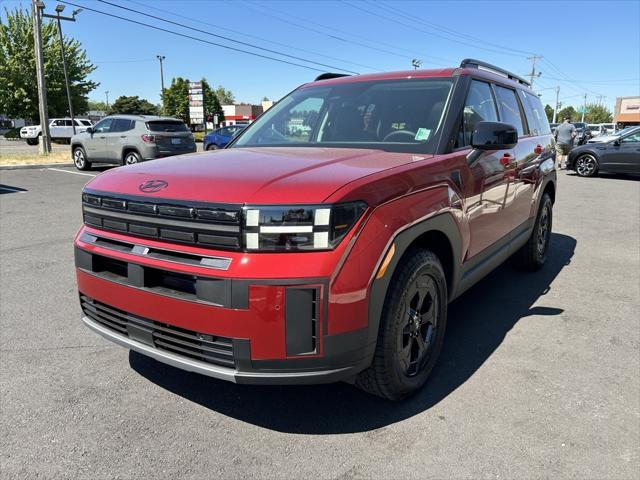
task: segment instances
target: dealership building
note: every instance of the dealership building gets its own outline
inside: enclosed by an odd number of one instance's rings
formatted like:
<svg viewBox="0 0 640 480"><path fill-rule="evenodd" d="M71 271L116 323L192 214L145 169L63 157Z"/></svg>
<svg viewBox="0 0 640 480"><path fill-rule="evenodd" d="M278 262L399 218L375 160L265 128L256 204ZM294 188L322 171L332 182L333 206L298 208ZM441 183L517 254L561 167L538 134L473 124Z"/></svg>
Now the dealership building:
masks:
<svg viewBox="0 0 640 480"><path fill-rule="evenodd" d="M630 126L640 125L640 97L617 97L614 116L614 121L618 129L624 128Z"/></svg>

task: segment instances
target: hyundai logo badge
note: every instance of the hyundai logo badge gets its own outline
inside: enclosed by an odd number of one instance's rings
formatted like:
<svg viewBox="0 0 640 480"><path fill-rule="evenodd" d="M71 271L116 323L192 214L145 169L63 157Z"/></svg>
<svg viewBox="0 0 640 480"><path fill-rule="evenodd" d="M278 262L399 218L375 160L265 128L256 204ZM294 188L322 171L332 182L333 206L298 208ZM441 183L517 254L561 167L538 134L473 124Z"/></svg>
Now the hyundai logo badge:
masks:
<svg viewBox="0 0 640 480"><path fill-rule="evenodd" d="M143 183L139 186L139 190L145 193L155 193L167 187L168 183L163 180L151 179L153 180L148 180Z"/></svg>

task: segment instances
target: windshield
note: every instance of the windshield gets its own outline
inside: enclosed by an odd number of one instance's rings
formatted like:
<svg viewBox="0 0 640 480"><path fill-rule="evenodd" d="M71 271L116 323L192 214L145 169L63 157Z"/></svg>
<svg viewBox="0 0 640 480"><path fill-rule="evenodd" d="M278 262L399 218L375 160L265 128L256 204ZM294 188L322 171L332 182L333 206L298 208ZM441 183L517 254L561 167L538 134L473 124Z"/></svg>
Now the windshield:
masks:
<svg viewBox="0 0 640 480"><path fill-rule="evenodd" d="M377 148L390 151L432 153L451 91L452 83L451 79L431 78L421 79L348 83L324 86L302 87L281 100L263 115L242 134L232 147L287 146Z"/></svg>
<svg viewBox="0 0 640 480"><path fill-rule="evenodd" d="M188 127L182 122L178 121L155 121L149 122L147 124L149 130L155 132L185 132L189 131Z"/></svg>
<svg viewBox="0 0 640 480"><path fill-rule="evenodd" d="M574 125L574 127L578 129L584 129L586 125L585 123L576 122L572 124Z"/></svg>

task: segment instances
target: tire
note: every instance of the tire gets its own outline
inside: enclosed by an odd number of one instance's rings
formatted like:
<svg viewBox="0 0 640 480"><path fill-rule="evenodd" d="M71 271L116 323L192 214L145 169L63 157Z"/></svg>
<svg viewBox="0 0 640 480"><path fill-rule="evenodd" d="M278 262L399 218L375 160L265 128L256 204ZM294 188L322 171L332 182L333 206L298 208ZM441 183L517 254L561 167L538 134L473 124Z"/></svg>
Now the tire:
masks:
<svg viewBox="0 0 640 480"><path fill-rule="evenodd" d="M38 138L27 138L26 141L27 144L31 146L35 146L39 144Z"/></svg>
<svg viewBox="0 0 640 480"><path fill-rule="evenodd" d="M206 150L209 151L213 150L217 150L220 148L215 144L211 144L207 146Z"/></svg>
<svg viewBox="0 0 640 480"><path fill-rule="evenodd" d="M72 149L72 156L75 167L79 170L88 170L91 166L91 162L88 161L85 150L79 146Z"/></svg>
<svg viewBox="0 0 640 480"><path fill-rule="evenodd" d="M141 158L137 151L128 151L124 156L123 161L123 165L133 165L140 162Z"/></svg>
<svg viewBox="0 0 640 480"><path fill-rule="evenodd" d="M574 168L577 174L582 177L590 177L595 176L598 170L598 162L596 156L592 154L588 153L582 155L575 160Z"/></svg>
<svg viewBox="0 0 640 480"><path fill-rule="evenodd" d="M548 249L551 236L553 215L553 204L549 195L544 193L540 203L534 226L533 231L526 244L518 250L514 256L515 263L519 268L530 271L536 271L541 269L546 261L548 254Z"/></svg>
<svg viewBox="0 0 640 480"><path fill-rule="evenodd" d="M442 347L446 325L448 300L446 280L442 266L437 256L428 250L418 249L407 252L394 272L385 301L380 321L376 349L371 366L359 374L356 380L356 386L369 393L391 400L400 400L414 394L424 385L436 362Z"/></svg>

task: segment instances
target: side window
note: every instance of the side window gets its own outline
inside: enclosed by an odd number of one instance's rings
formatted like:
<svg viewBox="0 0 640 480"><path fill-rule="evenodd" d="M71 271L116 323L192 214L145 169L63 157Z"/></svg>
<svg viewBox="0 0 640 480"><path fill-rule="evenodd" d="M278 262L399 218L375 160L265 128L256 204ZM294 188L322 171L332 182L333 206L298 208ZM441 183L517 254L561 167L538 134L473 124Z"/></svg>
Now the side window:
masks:
<svg viewBox="0 0 640 480"><path fill-rule="evenodd" d="M639 132L621 139L621 142L624 143L640 142L640 132Z"/></svg>
<svg viewBox="0 0 640 480"><path fill-rule="evenodd" d="M518 90L528 123L530 132L534 135L544 135L552 133L540 99L536 96L523 90Z"/></svg>
<svg viewBox="0 0 640 480"><path fill-rule="evenodd" d="M62 120L56 120L51 123L51 126L58 127L64 126L64 121Z"/></svg>
<svg viewBox="0 0 640 480"><path fill-rule="evenodd" d="M72 121L70 119L68 120L64 120L64 126L68 127L72 127L73 125Z"/></svg>
<svg viewBox="0 0 640 480"><path fill-rule="evenodd" d="M110 132L124 132L129 130L133 127L132 126L133 121L132 121L128 119L115 119L112 124L110 130Z"/></svg>
<svg viewBox="0 0 640 480"><path fill-rule="evenodd" d="M108 133L110 130L113 120L112 118L108 118L99 122L93 129L95 133Z"/></svg>
<svg viewBox="0 0 640 480"><path fill-rule="evenodd" d="M225 127L221 129L220 129L218 133L219 134L223 136L229 136L232 134L231 127Z"/></svg>
<svg viewBox="0 0 640 480"><path fill-rule="evenodd" d="M519 137L525 134L523 121L517 99L514 90L497 85L496 84L495 89L501 120L503 122L514 126L517 129Z"/></svg>
<svg viewBox="0 0 640 480"><path fill-rule="evenodd" d="M464 107L462 127L458 140L458 147L471 145L471 135L477 123L481 121L498 121L496 107L489 84L482 81L472 80Z"/></svg>

